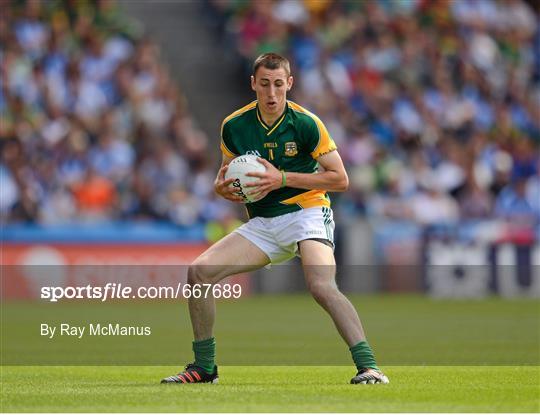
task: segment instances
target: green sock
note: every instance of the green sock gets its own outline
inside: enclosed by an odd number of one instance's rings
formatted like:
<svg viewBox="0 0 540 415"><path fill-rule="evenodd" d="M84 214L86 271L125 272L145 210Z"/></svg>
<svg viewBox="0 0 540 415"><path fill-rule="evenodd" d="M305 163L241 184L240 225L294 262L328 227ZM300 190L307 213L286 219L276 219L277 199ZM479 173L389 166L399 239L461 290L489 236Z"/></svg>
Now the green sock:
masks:
<svg viewBox="0 0 540 415"><path fill-rule="evenodd" d="M193 349L195 356L195 365L200 367L204 369L204 371L210 374L213 373L215 364L215 347L216 345L214 337L199 341L193 341Z"/></svg>
<svg viewBox="0 0 540 415"><path fill-rule="evenodd" d="M362 341L357 344L349 348L351 352L353 360L358 370L365 368L371 368L376 370L380 370L377 366L373 352L367 341Z"/></svg>

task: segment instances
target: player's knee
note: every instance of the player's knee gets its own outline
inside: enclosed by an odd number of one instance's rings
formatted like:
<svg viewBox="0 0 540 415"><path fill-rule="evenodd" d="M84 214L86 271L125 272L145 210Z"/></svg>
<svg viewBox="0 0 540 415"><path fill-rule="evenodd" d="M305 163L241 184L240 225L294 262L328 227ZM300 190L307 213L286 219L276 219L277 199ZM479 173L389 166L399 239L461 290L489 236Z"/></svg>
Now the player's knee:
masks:
<svg viewBox="0 0 540 415"><path fill-rule="evenodd" d="M188 267L187 280L190 285L197 284L202 284L211 283L213 275L212 274L211 266L204 264L204 261L196 261Z"/></svg>
<svg viewBox="0 0 540 415"><path fill-rule="evenodd" d="M309 284L308 288L310 292L313 297L318 303L323 305L330 301L339 292L337 286L334 281L317 281Z"/></svg>

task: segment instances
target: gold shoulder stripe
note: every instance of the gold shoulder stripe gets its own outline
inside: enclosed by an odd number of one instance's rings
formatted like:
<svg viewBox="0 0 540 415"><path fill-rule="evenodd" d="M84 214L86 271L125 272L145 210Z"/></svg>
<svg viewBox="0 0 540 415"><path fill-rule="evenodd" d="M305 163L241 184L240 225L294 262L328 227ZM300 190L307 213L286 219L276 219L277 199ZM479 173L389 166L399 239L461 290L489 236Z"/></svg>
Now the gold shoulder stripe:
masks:
<svg viewBox="0 0 540 415"><path fill-rule="evenodd" d="M235 157L236 155L228 149L224 142L223 135L223 129L225 124L232 119L235 118L252 109L255 108L257 101L255 100L243 107L235 111L226 117L223 121L221 125L220 135L221 137L221 144L220 146L223 153L229 157Z"/></svg>
<svg viewBox="0 0 540 415"><path fill-rule="evenodd" d="M317 116L301 106L291 101L287 101L293 110L307 115L314 120L318 130L319 134L319 139L315 149L311 152L311 156L316 159L320 156L336 149L337 148L334 141L330 136L328 131L323 123L318 116Z"/></svg>
<svg viewBox="0 0 540 415"><path fill-rule="evenodd" d="M230 158L234 158L238 155L235 154L231 151L228 148L225 144L222 138L220 145L221 150L223 154Z"/></svg>
<svg viewBox="0 0 540 415"><path fill-rule="evenodd" d="M292 101L288 101L288 102L293 110L303 113L309 116L317 122L317 124L322 123L318 116L308 110L296 103Z"/></svg>
<svg viewBox="0 0 540 415"><path fill-rule="evenodd" d="M223 122L222 125L234 118L254 108L255 108L257 101L255 100L243 107L235 111L226 117Z"/></svg>

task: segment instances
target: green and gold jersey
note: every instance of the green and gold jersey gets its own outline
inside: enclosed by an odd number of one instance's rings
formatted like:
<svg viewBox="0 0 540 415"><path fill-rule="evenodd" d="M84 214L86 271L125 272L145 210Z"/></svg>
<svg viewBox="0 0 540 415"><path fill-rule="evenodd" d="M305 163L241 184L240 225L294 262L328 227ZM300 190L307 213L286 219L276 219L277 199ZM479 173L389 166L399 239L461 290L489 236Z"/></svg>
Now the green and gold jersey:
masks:
<svg viewBox="0 0 540 415"><path fill-rule="evenodd" d="M292 101L287 101L286 109L280 118L271 126L266 125L262 119L257 106L257 100L225 117L222 124L221 133L221 150L227 157L235 157L240 155L251 154L259 156L267 160L280 170L288 172L311 173L317 172L318 166L316 159L320 156L336 149L336 146L323 123L318 117ZM271 192L262 200L246 205L250 219L257 216L266 217L273 217L292 212L305 208L320 206L330 206L330 200L325 190L309 190L284 187Z"/></svg>

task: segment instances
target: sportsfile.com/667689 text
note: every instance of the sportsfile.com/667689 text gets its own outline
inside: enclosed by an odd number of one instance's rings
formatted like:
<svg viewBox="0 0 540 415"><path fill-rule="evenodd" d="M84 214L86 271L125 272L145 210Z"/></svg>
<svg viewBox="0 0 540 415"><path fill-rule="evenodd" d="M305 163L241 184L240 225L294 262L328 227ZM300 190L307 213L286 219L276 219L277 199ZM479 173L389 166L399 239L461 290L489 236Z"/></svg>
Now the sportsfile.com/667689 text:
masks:
<svg viewBox="0 0 540 415"><path fill-rule="evenodd" d="M119 283L108 283L103 286L93 286L89 284L85 286L46 286L41 288L40 294L40 298L52 302L56 302L63 299L87 299L98 300L103 302L109 300L138 299L168 299L211 298L238 299L242 294L242 286L238 284L191 284L179 282L176 286L141 286L136 288Z"/></svg>

